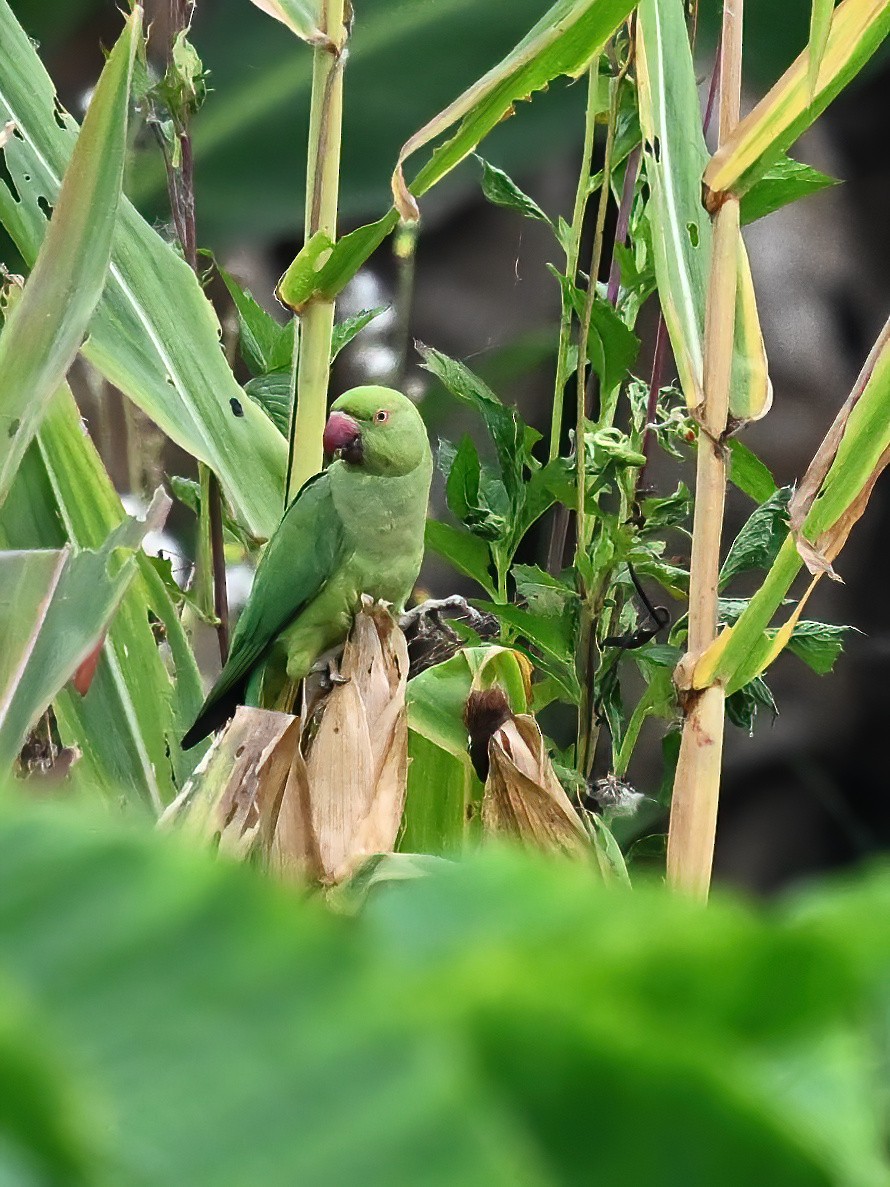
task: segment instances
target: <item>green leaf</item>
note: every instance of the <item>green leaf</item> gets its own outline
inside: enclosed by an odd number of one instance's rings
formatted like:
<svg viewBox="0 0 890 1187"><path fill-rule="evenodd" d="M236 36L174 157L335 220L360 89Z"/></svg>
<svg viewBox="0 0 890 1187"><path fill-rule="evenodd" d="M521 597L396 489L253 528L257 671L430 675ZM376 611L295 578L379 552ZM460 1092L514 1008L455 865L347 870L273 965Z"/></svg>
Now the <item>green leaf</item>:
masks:
<svg viewBox="0 0 890 1187"><path fill-rule="evenodd" d="M491 577L491 558L488 546L483 540L467 531L435 520L427 519L425 533L425 545L442 556L459 572L477 582L491 597L496 596Z"/></svg>
<svg viewBox="0 0 890 1187"><path fill-rule="evenodd" d="M308 240L280 279L276 291L279 300L299 315L313 299L333 300L336 296L399 223L398 212L392 209L377 222L360 227L341 238L334 245L326 232L318 231Z"/></svg>
<svg viewBox="0 0 890 1187"><path fill-rule="evenodd" d="M743 224L748 224L808 195L839 184L839 180L802 163L789 158L783 154L740 200L740 216Z"/></svg>
<svg viewBox="0 0 890 1187"><path fill-rule="evenodd" d="M32 726L97 645L136 571L133 557L111 570L112 555L117 548L137 549L145 532L160 526L170 502L163 496L141 524L128 518L110 535L101 550L75 553L70 549L0 553L0 762L0 773L9 771Z"/></svg>
<svg viewBox="0 0 890 1187"><path fill-rule="evenodd" d="M236 280L224 269L217 265L217 270L235 304L239 326L239 350L252 375L256 377L275 371L291 367L294 347L295 329L294 318L283 326L258 304L250 292L242 288Z"/></svg>
<svg viewBox="0 0 890 1187"><path fill-rule="evenodd" d="M648 496L639 500L640 513L643 521L642 533L647 535L661 533L668 529L688 524L692 506L692 495L685 483L680 482L675 492L668 496L660 497Z"/></svg>
<svg viewBox="0 0 890 1187"><path fill-rule="evenodd" d="M245 385L244 391L255 404L259 406L281 434L286 438L289 432L290 408L293 385L292 369L273 371L250 379Z"/></svg>
<svg viewBox="0 0 890 1187"><path fill-rule="evenodd" d="M791 487L783 487L753 512L733 542L720 570L718 589L724 589L735 575L755 569L769 570L788 532L788 506L793 492Z"/></svg>
<svg viewBox="0 0 890 1187"><path fill-rule="evenodd" d="M811 0L811 14L809 38L807 49L807 84L811 103L816 93L820 71L830 32L835 0Z"/></svg>
<svg viewBox="0 0 890 1187"><path fill-rule="evenodd" d="M516 101L527 99L559 75L579 76L629 14L634 5L627 0L557 0L515 48L492 69L411 137L402 148L393 178L393 192L403 217L416 216L415 197L420 197L465 158L496 125L511 112ZM454 135L434 151L429 161L418 173L410 187L405 186L402 172L405 160L455 125L459 125Z"/></svg>
<svg viewBox="0 0 890 1187"><path fill-rule="evenodd" d="M256 536L268 538L279 523L287 444L235 381L220 348L220 325L192 270L135 211L126 200L121 200L108 280L82 349L85 356L115 386L138 405L172 440L215 470L236 513ZM0 0L0 124L11 119L18 128L3 150L11 184L0 182L0 218L26 262L32 265L47 229L45 203L54 204L77 137L77 127L67 114L57 112L55 91L30 41L13 16L6 0Z"/></svg>
<svg viewBox="0 0 890 1187"><path fill-rule="evenodd" d="M703 183L712 193L729 192L739 195L746 193L818 117L859 72L890 32L890 7L881 0L845 0L834 11L822 55L822 62L814 95L811 88L811 57L808 51L803 52L770 91L736 127L708 164L704 174ZM817 24L817 43L820 38L822 13Z"/></svg>
<svg viewBox="0 0 890 1187"><path fill-rule="evenodd" d="M567 607L577 602L578 596L576 590L570 585L535 565L526 565L518 564L513 566L512 573L516 588L517 597L525 601L531 611L546 615L561 614Z"/></svg>
<svg viewBox="0 0 890 1187"><path fill-rule="evenodd" d="M633 8L632 0L558 0L520 42L500 62L406 141L401 149L392 185L403 213L413 217L416 209L413 199L428 191L477 147L484 137L512 112L514 104L546 86L553 79L564 74L577 78ZM323 266L318 267L319 255L332 246L310 239L282 279L279 289L280 298L298 313L313 298L333 299L398 223L401 214L395 205L377 222L361 227L337 242ZM408 157L459 122L458 130L450 139L438 147L407 188L402 177L402 166Z"/></svg>
<svg viewBox="0 0 890 1187"><path fill-rule="evenodd" d="M639 353L640 341L609 302L596 294L591 311L591 320L588 338L588 356L595 372L599 376L603 395L609 397L626 378ZM563 298L574 312L579 321L583 321L587 295L552 265L547 266L559 282L563 292Z"/></svg>
<svg viewBox="0 0 890 1187"><path fill-rule="evenodd" d="M200 677L176 609L148 557L141 550L136 556L136 572L113 619L87 696L65 688L52 703L61 741L82 751L77 772L115 803L124 791L128 801L156 809L173 798L201 756L202 749L184 754L178 742L204 700ZM98 549L124 520L124 510L91 440L84 433L80 413L68 388L63 386L52 401L40 429L27 453L0 516L0 543L7 549L59 549L69 544L78 549ZM158 642L166 643L167 663Z"/></svg>
<svg viewBox="0 0 890 1187"><path fill-rule="evenodd" d="M522 475L525 456L525 426L516 410L505 406L483 381L463 364L417 341L416 347L422 359L422 367L435 376L452 395L481 415L494 445L504 486L514 514L521 506L524 498Z"/></svg>
<svg viewBox="0 0 890 1187"><path fill-rule="evenodd" d="M452 450L448 462L446 485L446 500L451 511L475 534L488 541L503 539L508 527L509 504L503 484L481 465L473 440L466 434L456 452ZM439 452L440 467L447 452L441 447L448 443L441 442Z"/></svg>
<svg viewBox="0 0 890 1187"><path fill-rule="evenodd" d="M603 886L599 872L587 863L551 862L514 850L488 849L414 879L375 886L361 912L344 921L314 898L176 843L65 807L6 803L0 816L0 975L24 1000L14 1050L50 1034L53 1053L71 1051L69 1099L95 1103L106 1145L82 1181L182 1183L426 1183L461 1184L574 1183L590 1181L590 1144L578 1139L577 1104L591 1084L607 1087L597 1105L596 1177L604 1183L704 1187L727 1181L769 1187L858 1187L885 1182L883 1019L886 1009L888 879L884 870L766 909L715 893L706 912L642 879L631 894ZM52 1093L30 1132L39 1140L60 1130L67 1098ZM163 1059L146 1036L146 1019L163 1006Z"/></svg>
<svg viewBox="0 0 890 1187"><path fill-rule="evenodd" d="M758 716L763 709L769 713L771 722L778 716L778 710L771 692L762 677L756 677L748 683L728 696L725 703L727 717L733 724L747 732L749 736L753 734Z"/></svg>
<svg viewBox="0 0 890 1187"><path fill-rule="evenodd" d="M803 620L796 623L790 639L787 645L788 649L819 675L826 674L832 670L842 651L845 637L854 628L807 620Z"/></svg>
<svg viewBox="0 0 890 1187"><path fill-rule="evenodd" d="M298 37L312 45L323 47L328 44L328 39L319 27L321 20L320 3L316 0L252 0L255 6L282 23Z"/></svg>
<svg viewBox="0 0 890 1187"><path fill-rule="evenodd" d="M443 856L459 856L463 850L468 830L468 812L473 802L481 800L481 787L466 753L466 730L463 739L463 754L457 755L413 730L409 730L408 754L410 762L402 827L398 842L399 851L405 853L419 852Z"/></svg>
<svg viewBox="0 0 890 1187"><path fill-rule="evenodd" d="M547 655L569 668L574 662L574 648L575 616L572 612L573 607L567 607L557 615L532 611L508 604L499 604L473 599L473 605L486 612L496 615L501 622L511 627L532 645L540 649Z"/></svg>
<svg viewBox="0 0 890 1187"><path fill-rule="evenodd" d="M728 442L731 460L729 476L731 482L739 489L759 504L763 503L775 494L778 489L777 485L771 473L764 463L746 446L737 438L732 437Z"/></svg>
<svg viewBox="0 0 890 1187"><path fill-rule="evenodd" d="M503 688L515 713L527 712L527 661L511 648L491 644L483 646L465 648L450 659L425 670L409 681L407 695L409 728L452 755L468 762L468 737L464 719L464 710L471 689L484 689L497 685Z"/></svg>
<svg viewBox="0 0 890 1187"><path fill-rule="evenodd" d="M505 172L497 168L477 154L476 158L483 168L481 183L483 193L487 200L494 205L517 211L525 217L552 225L548 216L532 199L521 190Z"/></svg>
<svg viewBox="0 0 890 1187"><path fill-rule="evenodd" d="M648 210L660 300L688 408L695 409L702 403L705 305L712 250L712 227L701 198L701 177L710 157L701 130L700 100L682 5L673 0L641 0L638 10L636 55L646 178L652 191ZM735 418L744 422L762 416L770 406L771 390L748 258L740 241L730 410Z"/></svg>
<svg viewBox="0 0 890 1187"><path fill-rule="evenodd" d="M890 457L890 321L879 336L846 403L827 434L791 503L792 521L797 500L797 517L802 522L799 539L789 532L762 585L732 629L723 632L700 660L695 672L696 687L719 678L732 690L764 670L781 650L791 628L787 625L775 639L765 633L803 564L802 547L817 573L825 570L819 550L827 550L835 557L865 507L870 492ZM803 609L799 604L790 621Z"/></svg>
<svg viewBox="0 0 890 1187"><path fill-rule="evenodd" d="M91 101L82 133L59 191L54 215L23 293L14 303L0 338L0 505L8 492L16 470L52 396L63 381L76 354L103 289L111 255L111 246L121 189L127 145L127 119L131 75L136 46L141 33L141 9L135 9L108 60Z"/></svg>
<svg viewBox="0 0 890 1187"><path fill-rule="evenodd" d="M331 359L332 363L342 349L364 328L372 321L389 310L390 306L381 306L370 309L362 310L357 314L334 325L332 337Z"/></svg>

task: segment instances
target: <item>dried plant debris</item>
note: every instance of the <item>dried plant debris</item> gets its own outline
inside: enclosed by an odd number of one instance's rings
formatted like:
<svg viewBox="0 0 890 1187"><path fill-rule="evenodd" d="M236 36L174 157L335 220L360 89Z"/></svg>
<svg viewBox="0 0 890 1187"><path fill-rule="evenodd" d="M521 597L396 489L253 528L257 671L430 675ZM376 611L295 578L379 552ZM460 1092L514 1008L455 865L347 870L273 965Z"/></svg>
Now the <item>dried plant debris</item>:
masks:
<svg viewBox="0 0 890 1187"><path fill-rule="evenodd" d="M407 719L405 701L409 658L404 637L388 608L365 597L340 663L341 678L305 726L290 714L242 707L216 741L177 800L163 814L161 826L177 825L236 857L259 854L279 873L330 886L350 876L369 855L392 852L401 822L407 777Z"/></svg>
<svg viewBox="0 0 890 1187"><path fill-rule="evenodd" d="M327 698L313 737L304 737L290 770L269 858L276 869L289 872L303 871L313 879L329 885L347 878L370 855L393 850L402 818L407 774L407 719L405 703L409 658L404 636L386 606L366 599L344 650L340 672L347 682L335 685Z"/></svg>
<svg viewBox="0 0 890 1187"><path fill-rule="evenodd" d="M483 825L487 833L511 836L530 846L577 855L589 855L590 843L587 831L554 772L540 729L531 715L513 713L504 693L497 688L471 693L466 710L471 752L478 755L487 735L488 768L482 810Z"/></svg>

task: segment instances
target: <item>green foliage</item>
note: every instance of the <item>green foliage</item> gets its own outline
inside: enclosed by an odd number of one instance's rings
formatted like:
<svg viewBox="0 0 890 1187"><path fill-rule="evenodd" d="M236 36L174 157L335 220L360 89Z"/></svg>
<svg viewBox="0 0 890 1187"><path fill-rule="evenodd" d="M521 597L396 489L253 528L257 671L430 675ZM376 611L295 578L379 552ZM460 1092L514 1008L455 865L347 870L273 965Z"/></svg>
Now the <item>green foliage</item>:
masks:
<svg viewBox="0 0 890 1187"><path fill-rule="evenodd" d="M366 906L358 918L343 919L252 872L72 811L5 806L0 821L0 856L6 875L0 900L0 974L20 1000L22 1025L1 1027L20 1106L7 1120L3 1157L39 1158L67 1183L103 1179L157 1183L339 1181L515 1184L586 1181L592 1164L589 1132L577 1122L578 1102L597 1098L596 1174L604 1181L709 1187L714 1183L878 1185L887 1181L883 1018L889 956L884 926L889 892L882 873L767 914L716 896L707 912L644 883L633 894L603 891L591 869L496 852L365 887ZM98 1150L70 1136L85 1100L105 1138ZM52 1033L64 1076L37 1053L36 1034ZM163 1046L146 1042L146 1018L162 1018ZM45 1107L21 1091L26 1083L40 1084Z"/></svg>

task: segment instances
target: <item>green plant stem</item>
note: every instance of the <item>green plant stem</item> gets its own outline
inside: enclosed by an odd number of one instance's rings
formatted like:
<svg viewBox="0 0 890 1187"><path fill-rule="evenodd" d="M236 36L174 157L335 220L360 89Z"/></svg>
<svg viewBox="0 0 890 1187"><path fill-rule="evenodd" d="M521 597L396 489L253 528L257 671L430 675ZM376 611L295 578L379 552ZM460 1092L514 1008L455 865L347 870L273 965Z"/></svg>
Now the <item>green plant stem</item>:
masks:
<svg viewBox="0 0 890 1187"><path fill-rule="evenodd" d="M397 284L395 300L395 311L396 319L393 337L395 358L392 377L393 386L400 389L403 385L406 372L411 334L411 320L414 292L418 223L401 223L394 236L393 249L397 270Z"/></svg>
<svg viewBox="0 0 890 1187"><path fill-rule="evenodd" d="M586 460L585 437L589 411L587 389L588 341L602 255L606 212L611 191L611 173L620 89L629 65L629 59L612 82L602 181L598 204L588 283L579 339L577 371L575 445L576 469L576 536L575 569L580 599L579 641L576 664L582 694L579 706L576 755L578 772L587 778L591 771L599 734L593 685L599 659L596 628L613 574L611 566L599 575L595 590L588 589L585 576L587 555L591 543L586 510Z"/></svg>
<svg viewBox="0 0 890 1187"><path fill-rule="evenodd" d="M333 241L336 237L343 102L343 79L348 31L345 24L346 0L328 0L322 7L320 27L331 43L314 49L308 152L304 229L305 242L319 231L325 232ZM287 499L291 500L305 481L321 469L323 458L322 440L327 409L334 302L319 298L311 303L301 315L300 349L297 370L296 397L291 415L291 460Z"/></svg>
<svg viewBox="0 0 890 1187"><path fill-rule="evenodd" d="M582 232L589 195L596 117L598 113L597 101L599 77L597 61L589 67L584 140L581 165L575 197L569 242L566 252L566 275L573 283L577 276ZM569 351L571 343L572 311L570 302L563 295L558 344L557 365L552 411L549 456L551 461L559 455L565 385L569 375Z"/></svg>

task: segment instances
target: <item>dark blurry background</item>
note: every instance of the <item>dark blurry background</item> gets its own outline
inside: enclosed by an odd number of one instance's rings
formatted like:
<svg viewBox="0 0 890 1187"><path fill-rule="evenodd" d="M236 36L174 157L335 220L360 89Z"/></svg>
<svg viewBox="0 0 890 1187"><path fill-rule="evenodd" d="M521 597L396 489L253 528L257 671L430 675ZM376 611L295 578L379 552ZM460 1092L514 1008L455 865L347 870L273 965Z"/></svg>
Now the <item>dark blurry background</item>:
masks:
<svg viewBox="0 0 890 1187"><path fill-rule="evenodd" d="M752 738L728 726L725 779L718 833L717 876L763 892L882 849L890 843L890 781L883 746L890 705L890 630L885 613L889 576L886 548L890 507L886 482L881 484L839 563L845 585L822 581L812 616L857 626L833 675L818 678L789 655L778 661L770 680L781 712L774 724L762 719ZM890 166L886 131L890 109L890 67L885 53L838 99L793 153L845 183L771 216L746 231L775 391L774 409L745 438L784 484L799 478L868 353L888 309ZM192 38L210 74L210 94L194 125L198 236L269 308L275 281L300 246L311 57L307 47L245 0L198 0ZM544 264L562 261L547 229L483 202L476 164L469 161L423 201L410 334L466 361L541 429L549 420L559 293ZM355 0L356 19L346 78L341 230L380 215L389 203L389 178L400 145L412 132L500 58L547 8L543 0ZM550 213L570 215L581 142L584 88L561 82L520 109L483 144L484 155L505 169ZM78 116L121 24L115 0L10 0L19 19L37 42L65 106ZM806 43L810 0L750 0L746 6L746 103L757 101ZM400 346L394 316L382 316L340 357L334 378L337 389L392 376ZM164 231L166 199L159 156L145 132L138 141L128 191L144 213ZM387 244L341 298L340 314L393 300L397 272ZM718 4L703 0L698 69L703 79L710 73ZM111 431L101 447L123 493L137 482ZM146 436L146 465L180 473L187 461ZM157 55L164 53L167 0L144 0ZM634 774L644 791L656 768L659 740L653 727ZM433 560L423 577L436 595L461 590L461 584ZM430 430L455 436L453 408L431 408ZM426 380L409 355L405 382L412 394L422 394ZM644 345L639 371L647 374L653 317L641 318ZM735 530L751 508L731 496L728 532Z"/></svg>

